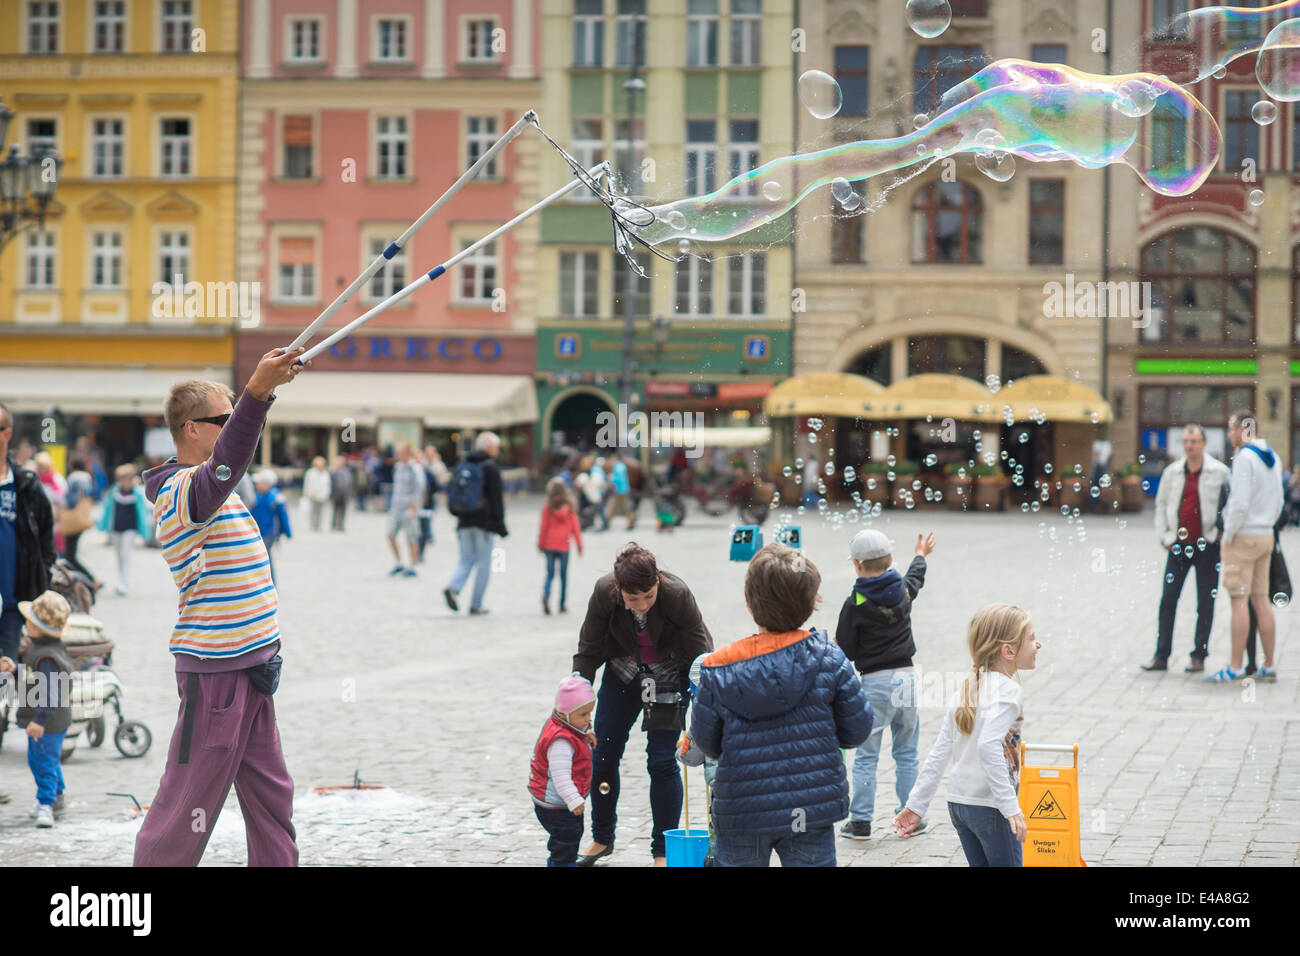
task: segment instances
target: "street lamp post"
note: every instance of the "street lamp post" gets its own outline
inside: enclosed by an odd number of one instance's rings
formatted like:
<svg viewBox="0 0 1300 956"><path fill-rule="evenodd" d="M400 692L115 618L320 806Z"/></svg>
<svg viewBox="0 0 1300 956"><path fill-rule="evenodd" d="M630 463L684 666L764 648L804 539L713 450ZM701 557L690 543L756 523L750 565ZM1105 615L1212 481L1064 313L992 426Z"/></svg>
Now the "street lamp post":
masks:
<svg viewBox="0 0 1300 956"><path fill-rule="evenodd" d="M637 364L634 358L635 338L635 298L638 275L629 262L625 264L624 302L624 317L620 401L630 416L632 401L634 380ZM642 34L639 21L634 21L632 29L631 72L623 87L627 97L627 109L628 113L626 187L630 195L637 166L635 142L636 93L646 91L646 82L638 76ZM620 429L619 440L620 448L628 446L628 437L625 430ZM635 256L635 251L628 250L630 255Z"/></svg>
<svg viewBox="0 0 1300 956"><path fill-rule="evenodd" d="M62 162L52 151L30 148L26 156L21 155L19 144L13 143L0 163L0 250L19 233L34 226L43 230L47 210L54 197L57 180L57 172ZM14 114L0 101L0 153ZM53 175L45 175L52 163Z"/></svg>

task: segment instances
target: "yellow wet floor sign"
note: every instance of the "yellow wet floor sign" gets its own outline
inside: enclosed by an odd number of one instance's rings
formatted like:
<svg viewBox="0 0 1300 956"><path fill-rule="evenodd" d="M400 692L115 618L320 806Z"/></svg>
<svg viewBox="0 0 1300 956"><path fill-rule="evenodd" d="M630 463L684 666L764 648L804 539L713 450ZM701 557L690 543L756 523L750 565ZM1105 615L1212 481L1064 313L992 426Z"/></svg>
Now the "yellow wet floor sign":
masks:
<svg viewBox="0 0 1300 956"><path fill-rule="evenodd" d="M1023 862L1025 867L1086 867L1081 854L1078 788L1078 746L1044 745L1027 745L1022 742L1020 746L1021 768L1019 802L1027 824L1027 835L1023 852ZM1025 755L1028 750L1073 753L1073 766L1028 766Z"/></svg>

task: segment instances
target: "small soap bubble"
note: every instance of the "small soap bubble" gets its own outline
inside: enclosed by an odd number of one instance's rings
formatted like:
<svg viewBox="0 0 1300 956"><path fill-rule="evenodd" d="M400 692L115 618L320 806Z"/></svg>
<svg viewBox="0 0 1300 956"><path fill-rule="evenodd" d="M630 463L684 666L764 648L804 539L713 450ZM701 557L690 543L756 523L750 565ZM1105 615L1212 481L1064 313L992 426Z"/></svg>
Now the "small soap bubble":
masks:
<svg viewBox="0 0 1300 956"><path fill-rule="evenodd" d="M679 252L683 255L689 254L691 247L690 239L682 238L678 243L677 247Z"/></svg>
<svg viewBox="0 0 1300 956"><path fill-rule="evenodd" d="M610 791L610 784L607 782L602 782L599 786L598 790L602 794L608 794Z"/></svg>
<svg viewBox="0 0 1300 956"><path fill-rule="evenodd" d="M906 19L911 29L918 35L927 39L933 39L945 32L951 22L952 12L949 0L908 0L906 7Z"/></svg>
<svg viewBox="0 0 1300 956"><path fill-rule="evenodd" d="M686 229L687 221L685 215L677 209L666 214L664 218L667 225L676 230Z"/></svg>
<svg viewBox="0 0 1300 956"><path fill-rule="evenodd" d="M216 466L215 471L216 478L221 481L226 481L230 479L231 475L231 469L226 465L222 464Z"/></svg>
<svg viewBox="0 0 1300 956"><path fill-rule="evenodd" d="M827 73L816 70L810 70L801 75L797 84L798 95L801 102L811 115L819 119L828 119L836 115L842 106L843 98L841 89L837 81Z"/></svg>
<svg viewBox="0 0 1300 956"><path fill-rule="evenodd" d="M1252 189L1248 195L1248 201L1251 206L1257 207L1263 204L1265 200L1265 194L1263 190L1257 189Z"/></svg>
<svg viewBox="0 0 1300 956"><path fill-rule="evenodd" d="M1288 607L1290 599L1284 592L1277 592L1272 597L1272 603L1279 608L1284 608Z"/></svg>
<svg viewBox="0 0 1300 956"><path fill-rule="evenodd" d="M781 185L775 181L768 181L763 184L761 191L763 196L770 201L778 201L782 198L783 192Z"/></svg>
<svg viewBox="0 0 1300 956"><path fill-rule="evenodd" d="M894 454L889 454L886 459L888 466L893 467L896 463L896 458Z"/></svg>
<svg viewBox="0 0 1300 956"><path fill-rule="evenodd" d="M929 123L930 117L924 113L918 113L913 118L913 122L914 128L919 129Z"/></svg>
<svg viewBox="0 0 1300 956"><path fill-rule="evenodd" d="M1262 100L1256 102L1253 106L1251 112L1252 119L1260 126L1266 126L1271 124L1277 119L1278 113L1278 109L1275 103L1267 100Z"/></svg>
<svg viewBox="0 0 1300 956"><path fill-rule="evenodd" d="M924 459L926 467L933 467L937 465L938 459L936 454L932 453L928 455Z"/></svg>

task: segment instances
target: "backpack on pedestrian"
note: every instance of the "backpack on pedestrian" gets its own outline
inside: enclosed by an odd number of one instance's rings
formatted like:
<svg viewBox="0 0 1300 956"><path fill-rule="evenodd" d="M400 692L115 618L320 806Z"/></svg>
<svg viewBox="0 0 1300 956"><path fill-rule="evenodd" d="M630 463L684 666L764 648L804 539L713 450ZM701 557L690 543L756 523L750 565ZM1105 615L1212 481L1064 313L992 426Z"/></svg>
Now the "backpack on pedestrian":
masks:
<svg viewBox="0 0 1300 956"><path fill-rule="evenodd" d="M467 517L479 514L486 510L485 475L482 466L475 462L466 460L458 463L452 474L447 492L449 513L458 517Z"/></svg>

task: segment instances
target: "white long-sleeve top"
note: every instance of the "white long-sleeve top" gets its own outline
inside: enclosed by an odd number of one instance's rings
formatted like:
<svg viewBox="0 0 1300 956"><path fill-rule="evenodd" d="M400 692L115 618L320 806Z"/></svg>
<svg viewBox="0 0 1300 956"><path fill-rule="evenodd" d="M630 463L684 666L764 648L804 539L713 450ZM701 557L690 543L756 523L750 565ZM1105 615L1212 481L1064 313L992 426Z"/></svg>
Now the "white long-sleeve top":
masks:
<svg viewBox="0 0 1300 956"><path fill-rule="evenodd" d="M1280 458L1262 439L1256 439L1249 444L1273 451L1273 465L1267 467L1259 455L1243 446L1234 456L1232 465L1229 496L1224 509L1223 539L1228 542L1238 535L1272 535L1274 525L1280 516L1283 505L1283 471Z"/></svg>
<svg viewBox="0 0 1300 956"><path fill-rule="evenodd" d="M960 702L960 692L952 699L935 743L909 795L906 807L923 818L944 771L951 761L947 798L948 802L996 808L1008 819L1020 812L1017 794L1004 753L1003 744L1007 733L1022 715L1022 688L1018 682L999 672L982 672L979 679L980 689L973 730L970 735L961 734L955 723L955 712Z"/></svg>
<svg viewBox="0 0 1300 956"><path fill-rule="evenodd" d="M572 762L574 751L571 743L562 738L556 738L549 746L547 750L548 773L544 800L539 805L555 808L565 806L571 811L583 804L584 800L572 779Z"/></svg>
<svg viewBox="0 0 1300 956"><path fill-rule="evenodd" d="M303 494L309 501L324 502L329 500L331 487L330 473L326 470L312 467L304 473L303 484Z"/></svg>

